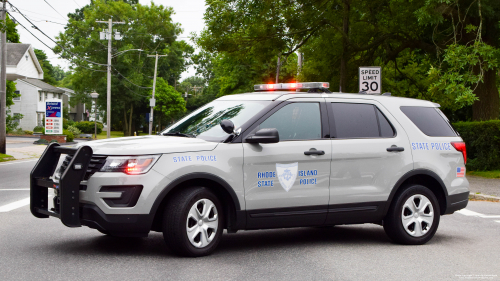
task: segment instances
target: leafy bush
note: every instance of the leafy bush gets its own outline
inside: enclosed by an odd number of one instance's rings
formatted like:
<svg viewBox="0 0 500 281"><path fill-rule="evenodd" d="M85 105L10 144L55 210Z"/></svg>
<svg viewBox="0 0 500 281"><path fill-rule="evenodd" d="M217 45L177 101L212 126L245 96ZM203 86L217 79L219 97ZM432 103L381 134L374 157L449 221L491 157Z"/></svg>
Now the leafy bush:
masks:
<svg viewBox="0 0 500 281"><path fill-rule="evenodd" d="M500 120L490 120L492 121L470 122L459 122L453 124L455 128L460 134L466 144L467 154L467 168L471 170L496 170L500 169Z"/></svg>
<svg viewBox="0 0 500 281"><path fill-rule="evenodd" d="M73 126L68 126L67 130L71 132L75 137L80 135L82 133L77 127Z"/></svg>
<svg viewBox="0 0 500 281"><path fill-rule="evenodd" d="M87 134L93 134L95 130L94 129L94 122L90 121L81 121L79 122L75 122L74 127L77 127L82 133ZM102 123L97 122L97 132L99 135L102 131L103 126Z"/></svg>
<svg viewBox="0 0 500 281"><path fill-rule="evenodd" d="M63 119L63 129L68 129L69 126L74 126L75 122L75 121L64 118Z"/></svg>
<svg viewBox="0 0 500 281"><path fill-rule="evenodd" d="M33 131L26 130L22 131L25 133L23 134L29 135L33 135Z"/></svg>
<svg viewBox="0 0 500 281"><path fill-rule="evenodd" d="M44 127L42 126L36 126L33 130L33 132L37 132L41 133L39 132L44 132Z"/></svg>
<svg viewBox="0 0 500 281"><path fill-rule="evenodd" d="M95 132L94 123L95 122L89 121L79 121L81 122L76 122L74 123L74 127L76 127L83 133L88 134L92 134ZM98 122L97 123L97 134L99 134L101 133L103 128L103 124Z"/></svg>
<svg viewBox="0 0 500 281"><path fill-rule="evenodd" d="M63 130L63 135L66 135L66 141L68 142L72 142L74 139L74 135L71 131L67 130Z"/></svg>

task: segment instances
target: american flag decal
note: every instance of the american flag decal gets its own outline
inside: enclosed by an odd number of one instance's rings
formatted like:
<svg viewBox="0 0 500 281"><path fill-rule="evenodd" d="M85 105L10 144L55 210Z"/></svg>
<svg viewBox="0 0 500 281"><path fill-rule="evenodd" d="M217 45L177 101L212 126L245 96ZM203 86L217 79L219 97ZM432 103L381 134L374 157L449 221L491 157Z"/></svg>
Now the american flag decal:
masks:
<svg viewBox="0 0 500 281"><path fill-rule="evenodd" d="M465 167L457 167L456 176L457 177L464 177L465 175Z"/></svg>

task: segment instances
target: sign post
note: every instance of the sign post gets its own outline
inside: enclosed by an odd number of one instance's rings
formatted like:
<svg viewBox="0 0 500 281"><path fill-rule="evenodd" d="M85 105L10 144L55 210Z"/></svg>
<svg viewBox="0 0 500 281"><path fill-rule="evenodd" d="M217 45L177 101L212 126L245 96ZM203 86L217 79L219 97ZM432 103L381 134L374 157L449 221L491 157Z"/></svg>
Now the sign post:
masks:
<svg viewBox="0 0 500 281"><path fill-rule="evenodd" d="M364 92L368 94L375 94L380 95L382 86L381 83L381 77L382 73L381 71L381 67L377 67L371 66L373 67L359 67L359 92Z"/></svg>
<svg viewBox="0 0 500 281"><path fill-rule="evenodd" d="M62 118L63 110L63 101L55 99L53 100L46 100L45 105L45 134L53 135L58 134L63 134L63 116Z"/></svg>

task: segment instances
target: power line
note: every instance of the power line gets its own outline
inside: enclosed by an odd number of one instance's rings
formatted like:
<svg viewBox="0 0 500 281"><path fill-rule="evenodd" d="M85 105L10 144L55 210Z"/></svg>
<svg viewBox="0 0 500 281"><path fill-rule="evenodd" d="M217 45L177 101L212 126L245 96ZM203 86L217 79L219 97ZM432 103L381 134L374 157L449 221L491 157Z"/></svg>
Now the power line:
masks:
<svg viewBox="0 0 500 281"><path fill-rule="evenodd" d="M66 18L64 18L64 16L59 13L54 7L47 2L47 0L44 0L45 4L46 2L47 4L48 5L57 13L64 19L66 20Z"/></svg>
<svg viewBox="0 0 500 281"><path fill-rule="evenodd" d="M9 2L10 5L18 10L19 14L23 16L31 25L32 23L33 28L37 29L40 32L45 36L55 43L57 45L64 51L65 51L73 56L88 62L93 64L100 65L108 65L94 62L86 59L86 58L81 57L69 51L62 46L57 42L51 38L51 37L46 34L32 22L22 13L13 5ZM10 13L8 14L12 16ZM51 50L53 49L49 47ZM18 22L20 21L15 20Z"/></svg>
<svg viewBox="0 0 500 281"><path fill-rule="evenodd" d="M27 10L24 8L22 8L23 11L26 12L35 14L45 16L43 17L47 17L55 19L60 19L55 17L54 17L39 13ZM13 11L16 12L20 12L20 10L22 9L16 8L17 11ZM12 6L13 6L10 2L8 3Z"/></svg>
<svg viewBox="0 0 500 281"><path fill-rule="evenodd" d="M137 87L144 89L152 89L152 87L146 87L138 85L132 82L126 77L119 72L116 68L112 66L112 67L119 75L125 79L130 83L136 86Z"/></svg>
<svg viewBox="0 0 500 281"><path fill-rule="evenodd" d="M75 1L77 0L73 0L73 1L81 10L82 7Z"/></svg>
<svg viewBox="0 0 500 281"><path fill-rule="evenodd" d="M7 12L10 16L12 19L16 20L17 23L27 31L34 37L48 48L51 50L53 49L47 45L47 44L37 37L28 29L18 21L14 18L10 12Z"/></svg>

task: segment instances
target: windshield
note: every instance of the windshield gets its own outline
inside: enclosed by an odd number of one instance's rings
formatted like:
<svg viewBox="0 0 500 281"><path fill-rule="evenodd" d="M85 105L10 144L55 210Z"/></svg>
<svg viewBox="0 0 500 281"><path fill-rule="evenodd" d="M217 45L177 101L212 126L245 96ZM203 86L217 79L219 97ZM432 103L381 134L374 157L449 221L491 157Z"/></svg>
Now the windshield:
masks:
<svg viewBox="0 0 500 281"><path fill-rule="evenodd" d="M176 133L180 134L193 135L199 138L211 141L219 141L225 139L228 134L221 129L220 124L221 120L229 119L234 123L235 129L237 129L266 106L272 102L270 101L229 101L214 101L200 108L163 131L162 134L172 134Z"/></svg>

